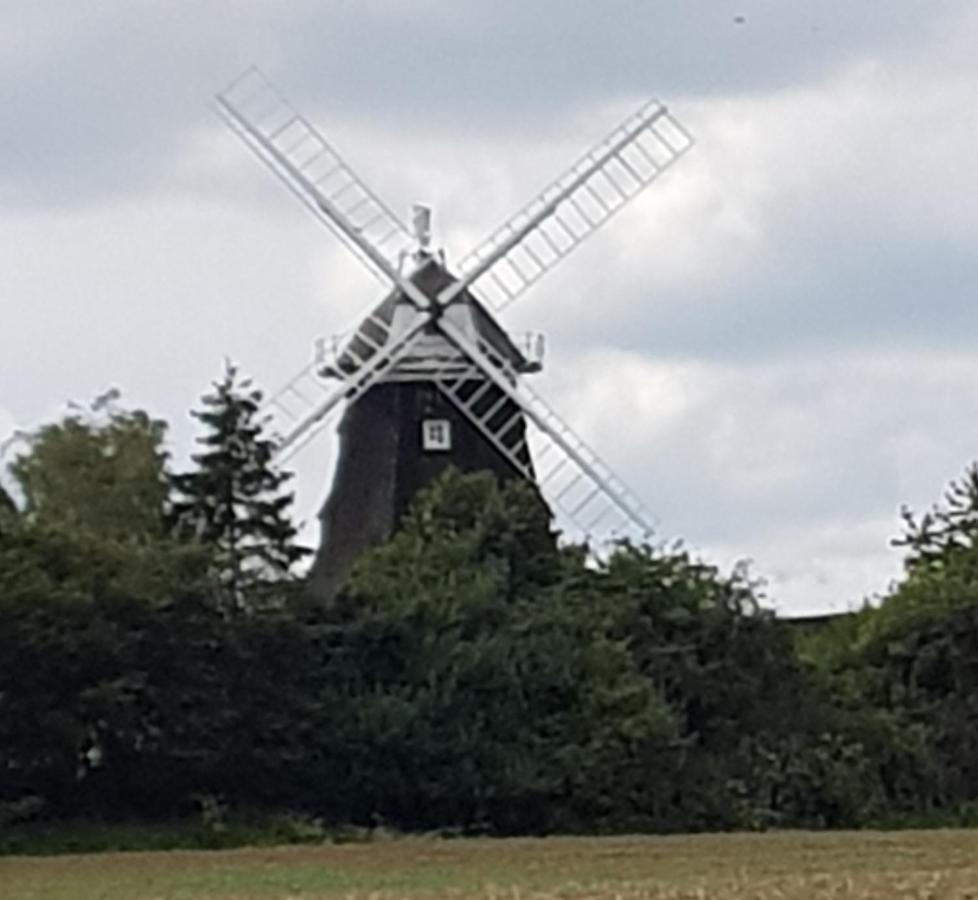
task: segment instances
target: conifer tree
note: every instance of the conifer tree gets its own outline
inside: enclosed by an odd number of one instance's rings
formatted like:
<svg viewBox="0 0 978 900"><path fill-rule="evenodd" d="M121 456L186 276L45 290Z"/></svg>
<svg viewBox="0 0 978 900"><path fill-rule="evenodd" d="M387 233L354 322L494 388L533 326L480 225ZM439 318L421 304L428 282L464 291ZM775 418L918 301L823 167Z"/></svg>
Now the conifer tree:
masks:
<svg viewBox="0 0 978 900"><path fill-rule="evenodd" d="M278 471L273 464L274 443L266 436L259 412L262 395L247 378L239 379L237 367L227 361L223 378L201 399L202 407L191 413L206 429L197 442L203 449L191 457L197 468L173 477L172 521L178 534L199 541L211 549L213 572L227 601L235 608L246 608L252 604L260 590L292 579L295 564L310 551L296 543L297 530L289 515L295 495L283 489L293 474Z"/></svg>
<svg viewBox="0 0 978 900"><path fill-rule="evenodd" d="M890 542L895 546L904 546L909 549L905 565L908 571L941 569L955 553L967 552L978 545L978 463L971 463L961 479L951 481L944 495L944 503L935 506L918 517L906 505L900 510L904 525L904 534Z"/></svg>

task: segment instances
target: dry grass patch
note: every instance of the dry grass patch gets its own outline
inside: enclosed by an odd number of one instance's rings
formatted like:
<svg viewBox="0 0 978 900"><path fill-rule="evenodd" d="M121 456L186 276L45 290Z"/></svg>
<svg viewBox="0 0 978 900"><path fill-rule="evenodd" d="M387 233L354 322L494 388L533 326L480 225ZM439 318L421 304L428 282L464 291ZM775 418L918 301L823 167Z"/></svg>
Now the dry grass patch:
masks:
<svg viewBox="0 0 978 900"><path fill-rule="evenodd" d="M14 900L204 900L271 900L331 898L354 900L400 900L404 898L444 898L494 900L829 900L978 900L978 831L950 830L921 832L799 833L673 837L581 838L441 841L409 838L372 844L208 852L135 853L61 857L0 859L0 898Z"/></svg>

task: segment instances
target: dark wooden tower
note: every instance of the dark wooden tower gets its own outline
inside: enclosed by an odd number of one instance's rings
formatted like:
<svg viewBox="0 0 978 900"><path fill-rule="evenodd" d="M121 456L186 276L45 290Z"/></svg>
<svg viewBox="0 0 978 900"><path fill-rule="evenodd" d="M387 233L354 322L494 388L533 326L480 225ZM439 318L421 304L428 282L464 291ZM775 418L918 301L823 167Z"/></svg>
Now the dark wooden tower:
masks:
<svg viewBox="0 0 978 900"><path fill-rule="evenodd" d="M501 479L524 478L533 469L525 439L526 423L521 410L432 327L407 355L346 409L338 427L339 453L328 498L321 511L321 543L310 574L310 588L316 597L330 596L343 581L354 561L367 549L384 541L391 535L415 494L451 466L462 471L490 471ZM396 334L398 316L413 309L400 292L395 290L369 315L326 375L349 377ZM528 360L475 297L464 291L442 315L451 315L519 374L540 370L539 360ZM455 280L435 258L428 255L410 278L427 296L435 297ZM477 417L466 415L432 380L449 372L458 380L458 393L473 404ZM519 447L518 466L474 422L486 417L489 433L494 435L508 422L507 445Z"/></svg>

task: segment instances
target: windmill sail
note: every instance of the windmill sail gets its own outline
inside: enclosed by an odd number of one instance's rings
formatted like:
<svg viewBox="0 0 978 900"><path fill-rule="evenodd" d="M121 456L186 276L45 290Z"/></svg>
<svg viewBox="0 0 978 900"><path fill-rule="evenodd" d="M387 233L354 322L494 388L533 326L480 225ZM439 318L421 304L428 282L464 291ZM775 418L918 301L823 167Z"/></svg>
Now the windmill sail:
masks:
<svg viewBox="0 0 978 900"><path fill-rule="evenodd" d="M693 136L660 104L654 100L637 111L515 215L460 261L461 281L458 290L476 285L492 309L499 311L511 303L592 233L603 225L693 146Z"/></svg>
<svg viewBox="0 0 978 900"><path fill-rule="evenodd" d="M331 376L341 379L339 386L325 380L318 361L314 361L301 370L279 390L268 398L262 410L277 446L281 461L291 458L329 421L344 401L352 402L372 386L403 357L409 353L428 320L422 313L417 313L404 328L394 333L389 322L379 316L370 316L367 321L372 330L361 327L356 343L349 344L344 352L356 361L356 365L345 370L335 370Z"/></svg>
<svg viewBox="0 0 978 900"><path fill-rule="evenodd" d="M648 541L653 531L652 518L636 495L597 454L518 374L507 361L482 339L474 341L445 321L440 326L471 360L478 373L478 379L467 376L435 375L433 379L439 388L510 462L519 473L537 484L565 531L582 540L629 537L638 542ZM520 425L524 418L536 427L528 436ZM497 387L494 403L484 402L491 385Z"/></svg>
<svg viewBox="0 0 978 900"><path fill-rule="evenodd" d="M360 179L312 124L296 111L258 69L250 68L216 97L218 109L228 125L242 140L285 184L314 215L337 235L382 283L388 283L390 267L396 269L402 256L415 246L415 238L400 220ZM356 234L363 240L353 240Z"/></svg>

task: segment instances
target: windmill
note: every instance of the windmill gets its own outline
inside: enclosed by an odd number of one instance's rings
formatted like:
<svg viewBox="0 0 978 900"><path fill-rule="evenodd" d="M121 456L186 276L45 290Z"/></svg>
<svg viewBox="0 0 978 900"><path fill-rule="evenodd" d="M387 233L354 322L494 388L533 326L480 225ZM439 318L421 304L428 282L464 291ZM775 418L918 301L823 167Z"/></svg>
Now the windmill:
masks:
<svg viewBox="0 0 978 900"><path fill-rule="evenodd" d="M541 369L542 345L539 335L521 342L506 333L495 317L693 147L692 137L658 101L648 102L450 269L441 254L431 252L430 210L416 205L410 230L357 176L319 131L292 107L259 70L251 68L217 96L217 109L231 129L313 214L344 243L388 290L381 302L361 318L346 341L324 350L267 402L282 460L289 458L342 413L338 459L329 496L321 514L322 540L312 571L313 588L326 594L335 589L358 554L389 536L413 494L451 464L464 470L487 469L503 477L521 477L536 485L565 535L597 545L610 538L629 537L645 540L651 532L650 519L637 497L529 384L525 376Z"/></svg>

